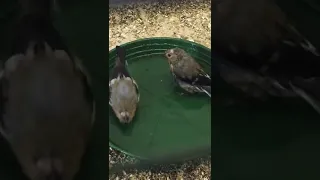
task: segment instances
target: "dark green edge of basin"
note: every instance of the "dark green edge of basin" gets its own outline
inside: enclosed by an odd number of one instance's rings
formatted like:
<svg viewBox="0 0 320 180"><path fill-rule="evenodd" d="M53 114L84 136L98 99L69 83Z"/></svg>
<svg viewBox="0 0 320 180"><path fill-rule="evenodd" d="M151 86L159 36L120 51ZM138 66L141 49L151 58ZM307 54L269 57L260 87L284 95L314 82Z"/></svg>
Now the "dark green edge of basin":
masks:
<svg viewBox="0 0 320 180"><path fill-rule="evenodd" d="M152 38L148 38L140 39L119 45L126 48L126 57L128 61L134 60L144 56L155 55L159 55L163 54L164 56L164 51L168 49L178 47L183 49L192 55L196 60L211 66L211 49L208 48L200 44L182 39L165 37L156 37ZM109 147L121 152L128 156L142 160L148 160L147 158L135 155L128 152L120 148L109 140ZM116 53L114 47L109 53L109 69L113 67L115 62ZM193 159L197 157L187 157L188 158L183 160Z"/></svg>

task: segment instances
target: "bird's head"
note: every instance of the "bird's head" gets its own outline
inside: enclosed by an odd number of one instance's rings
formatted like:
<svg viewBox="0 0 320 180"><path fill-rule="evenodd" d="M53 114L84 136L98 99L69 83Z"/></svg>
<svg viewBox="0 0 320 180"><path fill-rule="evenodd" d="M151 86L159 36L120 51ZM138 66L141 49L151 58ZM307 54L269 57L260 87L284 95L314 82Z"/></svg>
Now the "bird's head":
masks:
<svg viewBox="0 0 320 180"><path fill-rule="evenodd" d="M131 122L135 114L135 109L132 111L127 111L117 112L116 115L118 118L120 122L120 123L125 124L127 124Z"/></svg>
<svg viewBox="0 0 320 180"><path fill-rule="evenodd" d="M118 117L121 123L127 123L131 122L132 118L130 116L129 112L125 111L121 112L118 114Z"/></svg>
<svg viewBox="0 0 320 180"><path fill-rule="evenodd" d="M173 49L169 49L165 51L165 55L169 63L172 64L176 63L181 60L181 57L185 54L187 53L182 49L178 48L171 48Z"/></svg>

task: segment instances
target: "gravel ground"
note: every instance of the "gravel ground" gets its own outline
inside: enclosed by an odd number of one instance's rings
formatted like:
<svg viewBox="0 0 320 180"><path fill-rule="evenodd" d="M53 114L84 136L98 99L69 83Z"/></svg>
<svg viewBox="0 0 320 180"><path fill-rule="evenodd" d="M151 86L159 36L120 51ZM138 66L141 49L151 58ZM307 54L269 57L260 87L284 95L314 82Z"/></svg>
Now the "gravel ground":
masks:
<svg viewBox="0 0 320 180"><path fill-rule="evenodd" d="M132 41L137 39L155 37L175 37L185 39L196 42L205 46L211 49L211 11L210 6L211 1L207 0L181 0L177 2L172 1L168 2L157 2L127 5L109 8L109 51L117 45ZM109 179L122 180L170 180L174 179L179 180L185 179L190 180L206 180L211 179L211 157L208 157L186 162L181 164L173 164L165 166L156 166L156 168L141 170L128 170L115 174L109 176ZM110 149L109 156L109 168L113 166L117 163L130 163L137 161L128 157L117 151Z"/></svg>
<svg viewBox="0 0 320 180"><path fill-rule="evenodd" d="M174 2L162 4L158 3L134 5L126 5L119 7L109 9L109 49L113 48L117 45L138 39L150 37L174 37L181 38L196 42L208 47L211 48L211 8L210 1L204 0L192 0L184 2L180 0L178 4Z"/></svg>

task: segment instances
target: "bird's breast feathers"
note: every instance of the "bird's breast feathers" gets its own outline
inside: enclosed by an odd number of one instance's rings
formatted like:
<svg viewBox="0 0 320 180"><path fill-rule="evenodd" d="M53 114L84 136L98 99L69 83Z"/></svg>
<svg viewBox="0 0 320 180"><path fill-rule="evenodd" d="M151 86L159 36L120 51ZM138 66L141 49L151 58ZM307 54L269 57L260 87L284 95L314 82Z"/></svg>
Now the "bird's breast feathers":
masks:
<svg viewBox="0 0 320 180"><path fill-rule="evenodd" d="M173 72L174 71L174 67L173 64L170 63L170 71Z"/></svg>

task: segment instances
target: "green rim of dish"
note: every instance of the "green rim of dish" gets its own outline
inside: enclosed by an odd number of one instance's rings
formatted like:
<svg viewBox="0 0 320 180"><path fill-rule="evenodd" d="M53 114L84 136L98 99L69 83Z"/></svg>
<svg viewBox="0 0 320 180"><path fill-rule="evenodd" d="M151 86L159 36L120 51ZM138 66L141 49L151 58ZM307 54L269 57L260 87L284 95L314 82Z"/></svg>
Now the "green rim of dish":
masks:
<svg viewBox="0 0 320 180"><path fill-rule="evenodd" d="M126 57L131 60L141 57L145 56L154 55L158 55L163 54L166 49L177 47L183 48L187 52L193 51L198 53L192 53L194 57L198 60L203 61L203 63L206 63L211 66L211 61L209 63L208 60L209 58L211 60L211 49L208 48L200 44L186 40L177 38L161 37L156 37L152 38L148 38L140 39L119 45L126 48L126 52L127 56ZM148 158L142 157L131 153L124 150L120 148L109 140L109 147L122 153L132 158L135 158L141 160L148 160ZM116 54L114 47L109 53L109 68L112 68L114 65ZM194 157L190 157L191 160ZM153 47L157 47L156 49Z"/></svg>

